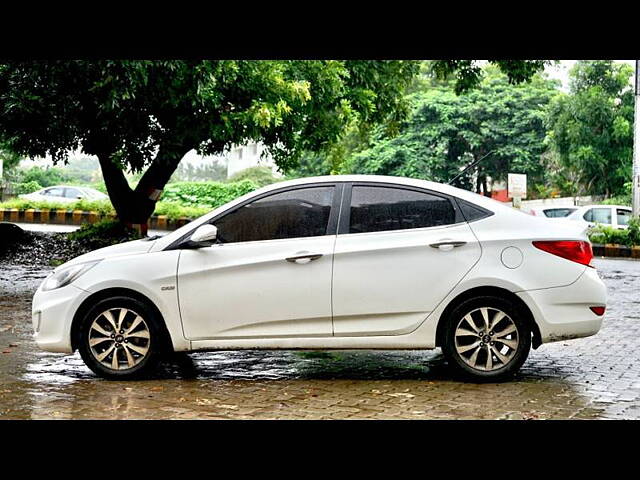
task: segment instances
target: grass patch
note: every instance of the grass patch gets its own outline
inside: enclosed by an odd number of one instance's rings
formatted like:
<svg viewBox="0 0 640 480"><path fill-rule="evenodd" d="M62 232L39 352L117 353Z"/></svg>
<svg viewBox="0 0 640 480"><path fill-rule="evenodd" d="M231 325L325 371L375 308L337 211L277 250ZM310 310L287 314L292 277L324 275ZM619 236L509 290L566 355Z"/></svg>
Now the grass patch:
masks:
<svg viewBox="0 0 640 480"><path fill-rule="evenodd" d="M626 230L619 230L609 226L599 225L592 229L588 234L589 238L592 243L603 244L615 244L629 246L636 246L640 245L640 221L636 219L631 219Z"/></svg>

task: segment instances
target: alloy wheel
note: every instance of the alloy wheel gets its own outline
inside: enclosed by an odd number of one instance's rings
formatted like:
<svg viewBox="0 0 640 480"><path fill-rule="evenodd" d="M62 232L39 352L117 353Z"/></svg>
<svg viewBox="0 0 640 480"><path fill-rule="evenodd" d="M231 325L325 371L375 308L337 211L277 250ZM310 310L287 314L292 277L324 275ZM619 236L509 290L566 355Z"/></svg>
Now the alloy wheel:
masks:
<svg viewBox="0 0 640 480"><path fill-rule="evenodd" d="M505 312L493 307L482 307L471 311L458 322L455 332L455 348L460 358L471 368L482 371L494 371L505 367L513 358L517 351L519 343L519 333L516 324Z"/></svg>
<svg viewBox="0 0 640 480"><path fill-rule="evenodd" d="M141 363L148 354L151 340L149 327L143 318L135 312L127 308L110 308L97 316L92 323L89 330L88 339L90 350L95 359L106 368L113 370L128 370Z"/></svg>

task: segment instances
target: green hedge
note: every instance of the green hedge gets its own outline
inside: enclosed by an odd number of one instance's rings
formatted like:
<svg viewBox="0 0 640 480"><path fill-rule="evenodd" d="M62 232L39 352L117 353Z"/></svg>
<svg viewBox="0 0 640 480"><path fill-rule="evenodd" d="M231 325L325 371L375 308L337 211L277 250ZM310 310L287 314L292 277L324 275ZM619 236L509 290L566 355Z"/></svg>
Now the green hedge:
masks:
<svg viewBox="0 0 640 480"><path fill-rule="evenodd" d="M24 194L28 194L34 192L43 188L37 181L30 181L22 183L13 183L13 193L17 195Z"/></svg>
<svg viewBox="0 0 640 480"><path fill-rule="evenodd" d="M102 201L87 201L81 200L76 202L70 203L49 202L35 201L23 199L15 199L0 203L0 208L9 209L54 209L71 210L94 211L103 215L116 214L111 204L108 200ZM183 218L184 217L193 219L203 215L213 209L210 207L200 207L184 206L177 202L160 201L156 204L155 215L166 215L171 219Z"/></svg>
<svg viewBox="0 0 640 480"><path fill-rule="evenodd" d="M628 246L636 246L640 245L640 221L637 219L630 220L628 228L625 230L619 230L609 226L597 226L589 232L589 237L592 243L605 244L616 244Z"/></svg>
<svg viewBox="0 0 640 480"><path fill-rule="evenodd" d="M95 211L104 214L114 213L113 208L109 200L94 201L80 200L72 203L68 203L49 201L38 201L20 198L16 198L0 203L0 208L9 209L53 209L72 210Z"/></svg>
<svg viewBox="0 0 640 480"><path fill-rule="evenodd" d="M240 181L231 183L209 182L177 182L169 184L165 187L161 200L162 201L176 202L184 206L216 208L236 198L259 188L257 184L249 180L242 180Z"/></svg>
<svg viewBox="0 0 640 480"><path fill-rule="evenodd" d="M184 218L196 218L240 196L255 190L258 186L250 181L245 180L226 184L215 182L180 182L168 184L161 199L156 205L155 215L165 215L171 219ZM11 209L51 209L96 211L103 215L115 213L110 201L106 200L94 201L81 200L71 203L35 201L19 198L0 203L0 208Z"/></svg>

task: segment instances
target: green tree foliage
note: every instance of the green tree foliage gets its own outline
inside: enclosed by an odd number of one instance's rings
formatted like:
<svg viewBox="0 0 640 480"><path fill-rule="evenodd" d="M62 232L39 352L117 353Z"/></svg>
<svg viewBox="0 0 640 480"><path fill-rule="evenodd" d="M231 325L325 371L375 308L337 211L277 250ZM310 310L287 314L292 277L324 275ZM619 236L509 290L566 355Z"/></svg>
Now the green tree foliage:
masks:
<svg viewBox="0 0 640 480"><path fill-rule="evenodd" d="M299 164L296 168L288 171L287 175L293 178L328 175L340 173L343 168L343 164L352 156L356 153L365 149L370 146L370 140L369 136L371 132L367 129L362 129L355 122L345 129L344 133L339 140L327 151L317 152L306 151L300 158ZM394 134L390 134L386 129L379 129L379 135L383 138L393 138Z"/></svg>
<svg viewBox="0 0 640 480"><path fill-rule="evenodd" d="M0 138L0 188L3 182L3 178L7 178L11 175L7 173L10 172L17 166L21 159L20 155L15 153L7 146L6 142L2 142Z"/></svg>
<svg viewBox="0 0 640 480"><path fill-rule="evenodd" d="M484 69L480 62L476 60L437 60L429 62L431 69L437 78L442 79L454 79L454 91L459 94L466 92L478 87L481 83L484 76ZM548 60L489 60L488 63L497 67L500 71L506 75L510 84L518 84L529 80L537 73L543 71L546 66L555 62Z"/></svg>
<svg viewBox="0 0 640 480"><path fill-rule="evenodd" d="M78 61L8 62L0 64L0 137L9 143L12 151L31 157L50 155L56 162L66 160L68 152L79 150L98 157L107 189L120 219L128 223L145 224L155 205L154 192L163 188L186 153L194 148L201 154L221 154L232 146L261 140L282 171L296 166L300 152L326 149L339 140L346 126L354 122L365 126L383 123L391 131L395 131L408 110L402 93L420 66L416 61L226 61ZM127 169L136 172L145 171L134 189L130 187L123 172Z"/></svg>
<svg viewBox="0 0 640 480"><path fill-rule="evenodd" d="M183 163L179 164L170 181L224 181L227 176L227 166L222 162L215 161L217 162L212 162L200 164Z"/></svg>
<svg viewBox="0 0 640 480"><path fill-rule="evenodd" d="M7 175L8 179L14 183L26 183L35 182L44 187L60 184L68 182L70 178L66 170L58 167L49 167L31 166L33 167L23 168L21 167L15 168Z"/></svg>
<svg viewBox="0 0 640 480"><path fill-rule="evenodd" d="M28 194L39 190L43 188L38 182L34 181L28 181L30 182L19 183L13 184L13 194L18 195L24 194Z"/></svg>
<svg viewBox="0 0 640 480"><path fill-rule="evenodd" d="M514 85L494 67L487 67L480 87L458 96L450 87L437 87L413 94L410 99L415 108L398 137L389 139L379 135L373 138L372 147L355 155L345 166L345 172L405 176L445 182L454 177L463 167L493 151L491 158L487 158L476 167L478 182L475 186L470 185L471 170L457 181L458 185L486 191L485 179L488 175L495 179L505 179L507 172L527 173L533 181L542 179L544 171L540 158L545 149L545 108L557 92L557 83L537 76L529 83Z"/></svg>
<svg viewBox="0 0 640 480"><path fill-rule="evenodd" d="M558 168L553 181L570 190L572 184L576 194L602 194L608 196L625 194L625 185L631 177L633 130L633 92L629 82L633 71L628 64L617 64L610 60L578 61L570 73L570 92L557 98L552 104L549 111L549 142L558 159Z"/></svg>
<svg viewBox="0 0 640 480"><path fill-rule="evenodd" d="M64 167L64 171L67 176L69 181L76 184L87 184L102 180L99 163L97 159L89 157L75 157L70 159Z"/></svg>
<svg viewBox="0 0 640 480"><path fill-rule="evenodd" d="M275 176L270 166L262 166L258 166L250 167L237 172L230 177L227 181L232 183L244 180L248 180L261 187L274 183L280 180L280 178Z"/></svg>

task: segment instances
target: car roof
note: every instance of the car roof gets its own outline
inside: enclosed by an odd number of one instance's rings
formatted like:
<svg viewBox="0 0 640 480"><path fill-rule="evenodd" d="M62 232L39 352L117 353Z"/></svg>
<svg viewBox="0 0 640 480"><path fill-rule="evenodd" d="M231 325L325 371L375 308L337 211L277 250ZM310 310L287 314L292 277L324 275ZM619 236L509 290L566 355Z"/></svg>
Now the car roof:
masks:
<svg viewBox="0 0 640 480"><path fill-rule="evenodd" d="M375 175L328 175L324 176L307 177L284 181L268 185L251 193L263 193L285 187L318 183L354 182L387 183L404 186L411 186L431 190L458 197L488 208L494 210L497 208L505 208L512 209L508 205L484 196L462 189L445 184L427 180L404 177Z"/></svg>
<svg viewBox="0 0 640 480"><path fill-rule="evenodd" d="M581 206L580 209L599 208L606 208L604 207L617 208L630 210L633 208L632 207L624 205L617 205L599 204L595 204L593 205L589 205Z"/></svg>
<svg viewBox="0 0 640 480"><path fill-rule="evenodd" d="M524 212L514 209L509 205L478 194L444 184L426 180L403 177L372 175L329 175L325 176L307 177L274 183L248 193L231 201L215 209L196 220L199 224L216 215L223 209L229 208L246 200L269 192L291 187L324 183L359 182L382 183L422 188L450 195L473 203L494 212L502 211L511 214L530 216ZM160 249L192 228L192 224L187 224L168 234L158 241L160 245L152 247Z"/></svg>
<svg viewBox="0 0 640 480"><path fill-rule="evenodd" d="M100 191L90 187L74 185L52 185L47 187L43 187L42 190L44 190L54 188L72 188L82 190L91 190L99 192Z"/></svg>
<svg viewBox="0 0 640 480"><path fill-rule="evenodd" d="M568 209L577 209L580 207L567 205L566 206L560 205L556 205L558 206L547 206L531 207L531 210L535 210L542 211L547 210Z"/></svg>

